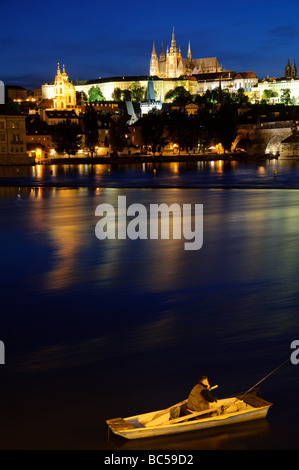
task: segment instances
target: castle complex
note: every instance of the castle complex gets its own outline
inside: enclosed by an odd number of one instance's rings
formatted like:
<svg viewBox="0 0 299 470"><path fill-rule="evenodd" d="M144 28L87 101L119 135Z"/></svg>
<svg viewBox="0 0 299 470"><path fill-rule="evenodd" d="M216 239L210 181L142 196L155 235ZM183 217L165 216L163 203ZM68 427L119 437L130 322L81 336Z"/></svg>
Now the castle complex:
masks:
<svg viewBox="0 0 299 470"><path fill-rule="evenodd" d="M187 58L182 57L181 48L177 46L175 34L173 29L170 47L167 46L165 53L162 43L160 53L158 58L154 41L149 63L149 74L145 75L112 77L78 81L73 84L68 79L64 66L62 72L58 66L54 82L42 85L42 96L44 100L53 100L51 109L58 110L66 110L70 112L76 108L76 92L88 94L91 88L99 88L106 101L113 101L113 95L116 88L122 91L130 90L132 86L137 85L143 88L145 93L149 86L149 82L156 101L163 103L168 92L181 85L192 95L202 95L208 91L218 88L225 89L232 93L237 92L241 87L252 100L261 100L271 92L270 103L280 103L286 90L290 90L290 99L293 104L299 103L299 79L295 62L291 65L289 59L284 70L284 76L279 78L266 78L259 80L253 71L240 72L229 70L225 70L215 57L193 59L191 53L191 46L189 41L187 54Z"/></svg>
<svg viewBox="0 0 299 470"><path fill-rule="evenodd" d="M165 79L166 78L177 78L183 76L190 76L196 74L221 72L222 68L216 57L197 59L192 59L190 41L188 47L187 59L183 59L181 55L181 49L177 47L173 28L171 44L170 48L167 47L166 54L164 53L163 44L161 46L161 50L159 60L155 48L155 43L153 43L153 48L150 61L150 68L149 75Z"/></svg>

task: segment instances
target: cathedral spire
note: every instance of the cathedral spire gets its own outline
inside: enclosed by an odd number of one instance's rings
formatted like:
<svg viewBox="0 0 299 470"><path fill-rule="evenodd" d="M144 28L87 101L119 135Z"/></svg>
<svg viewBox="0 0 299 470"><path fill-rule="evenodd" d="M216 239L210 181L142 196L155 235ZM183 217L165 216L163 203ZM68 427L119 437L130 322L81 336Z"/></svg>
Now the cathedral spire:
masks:
<svg viewBox="0 0 299 470"><path fill-rule="evenodd" d="M159 60L160 62L165 61L165 55L163 45L163 43L161 43L161 49L160 56Z"/></svg>
<svg viewBox="0 0 299 470"><path fill-rule="evenodd" d="M297 68L295 62L295 61L294 59L291 71L291 74L292 78L296 78L297 74Z"/></svg>
<svg viewBox="0 0 299 470"><path fill-rule="evenodd" d="M174 30L174 26L173 28L172 39L171 43L170 52L177 52L176 42L175 37Z"/></svg>
<svg viewBox="0 0 299 470"><path fill-rule="evenodd" d="M153 42L153 46L150 63L150 71L149 75L152 76L158 76L159 72L159 65L158 58L155 47L155 42Z"/></svg>
<svg viewBox="0 0 299 470"><path fill-rule="evenodd" d="M287 64L285 68L285 78L290 78L291 76L291 68L290 63L288 58Z"/></svg>
<svg viewBox="0 0 299 470"><path fill-rule="evenodd" d="M191 49L190 42L189 40L188 47L188 51L187 58L190 62L191 60Z"/></svg>

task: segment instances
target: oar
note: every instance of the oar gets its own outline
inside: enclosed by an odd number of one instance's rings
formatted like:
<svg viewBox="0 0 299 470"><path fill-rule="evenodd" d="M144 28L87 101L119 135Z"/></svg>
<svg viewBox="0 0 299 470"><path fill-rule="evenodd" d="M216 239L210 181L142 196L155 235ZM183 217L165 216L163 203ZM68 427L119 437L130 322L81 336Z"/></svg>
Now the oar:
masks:
<svg viewBox="0 0 299 470"><path fill-rule="evenodd" d="M169 424L173 424L178 423L182 421L192 419L190 418L198 417L198 416L210 413L219 409L223 406L223 404L221 405L215 406L199 412L196 412L183 416L169 421Z"/></svg>

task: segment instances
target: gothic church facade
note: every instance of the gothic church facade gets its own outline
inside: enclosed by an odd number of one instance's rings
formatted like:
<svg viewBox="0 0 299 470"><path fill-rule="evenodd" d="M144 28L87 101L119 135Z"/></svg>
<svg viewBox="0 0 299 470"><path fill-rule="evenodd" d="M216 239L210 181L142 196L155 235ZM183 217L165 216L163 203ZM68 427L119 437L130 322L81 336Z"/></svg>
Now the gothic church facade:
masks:
<svg viewBox="0 0 299 470"><path fill-rule="evenodd" d="M156 52L155 45L155 41L153 44L153 48L150 61L150 68L149 75L158 77L163 79L166 78L178 78L182 76L190 76L194 74L209 73L221 72L222 68L216 57L197 59L192 59L190 41L188 47L187 59L182 58L181 49L177 47L173 28L171 44L170 48L167 47L166 54L164 53L163 44L161 46L161 50L159 58Z"/></svg>

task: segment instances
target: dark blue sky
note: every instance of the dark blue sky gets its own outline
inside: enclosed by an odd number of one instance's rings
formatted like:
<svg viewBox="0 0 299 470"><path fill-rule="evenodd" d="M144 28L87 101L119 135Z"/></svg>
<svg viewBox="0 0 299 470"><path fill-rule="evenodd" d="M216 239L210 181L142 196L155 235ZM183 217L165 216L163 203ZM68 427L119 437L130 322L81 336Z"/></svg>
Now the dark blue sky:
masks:
<svg viewBox="0 0 299 470"><path fill-rule="evenodd" d="M299 0L276 1L260 0L242 1L234 0L192 1L186 2L175 0L171 1L155 0L144 2L133 0L127 2L116 0L99 1L94 0L34 1L25 2L0 0L1 18L0 79L6 84L16 84L27 88L40 87L43 82L54 80L58 62L65 65L70 80L127 75L148 75L151 51L154 39L158 53L162 41L165 48L170 45L172 29L174 25L177 45L181 47L183 57L187 56L188 41L191 41L192 58L217 56L224 69L239 71L254 71L259 78L270 76L282 76L288 57L292 63L295 58L299 75Z"/></svg>

